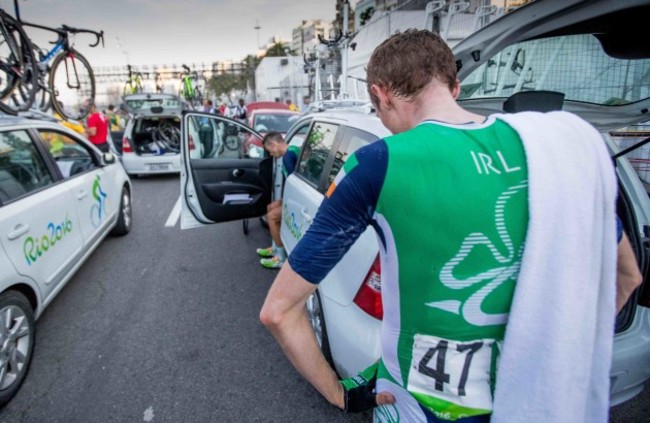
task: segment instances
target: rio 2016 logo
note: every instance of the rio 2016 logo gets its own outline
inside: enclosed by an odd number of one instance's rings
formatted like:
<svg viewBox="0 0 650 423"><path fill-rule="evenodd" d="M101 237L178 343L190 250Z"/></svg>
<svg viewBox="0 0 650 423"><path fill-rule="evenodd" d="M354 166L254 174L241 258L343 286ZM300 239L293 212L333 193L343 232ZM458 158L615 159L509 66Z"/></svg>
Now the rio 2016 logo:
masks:
<svg viewBox="0 0 650 423"><path fill-rule="evenodd" d="M30 237L32 236L26 238L23 245L23 252L28 265L30 265L35 262L45 253L64 237L72 231L72 223L67 213L65 219L59 224L55 224L51 222L46 227L49 233L36 238Z"/></svg>
<svg viewBox="0 0 650 423"><path fill-rule="evenodd" d="M291 234L296 240L300 240L302 238L303 234L302 224L299 225L297 224L294 212L289 212L287 206L283 205L283 211L284 221L289 230Z"/></svg>
<svg viewBox="0 0 650 423"><path fill-rule="evenodd" d="M96 202L91 206L90 213L91 222L94 227L98 228L102 220L103 216L105 212L105 206L107 194L102 190L100 183L100 178L98 174L93 182L92 193L93 198Z"/></svg>

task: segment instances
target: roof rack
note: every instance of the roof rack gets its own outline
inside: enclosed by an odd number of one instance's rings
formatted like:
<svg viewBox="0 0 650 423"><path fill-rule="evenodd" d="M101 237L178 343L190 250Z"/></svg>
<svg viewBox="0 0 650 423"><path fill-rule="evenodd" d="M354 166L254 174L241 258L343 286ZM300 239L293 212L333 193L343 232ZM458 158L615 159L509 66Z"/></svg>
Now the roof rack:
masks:
<svg viewBox="0 0 650 423"><path fill-rule="evenodd" d="M48 121L53 122L58 122L59 119L40 110L33 108L27 111L19 112L16 116L20 118L29 119L35 119Z"/></svg>
<svg viewBox="0 0 650 423"><path fill-rule="evenodd" d="M341 99L337 100L321 100L310 103L307 113L320 112L336 109L354 109L366 113L371 113L375 111L373 106L368 100L348 99Z"/></svg>

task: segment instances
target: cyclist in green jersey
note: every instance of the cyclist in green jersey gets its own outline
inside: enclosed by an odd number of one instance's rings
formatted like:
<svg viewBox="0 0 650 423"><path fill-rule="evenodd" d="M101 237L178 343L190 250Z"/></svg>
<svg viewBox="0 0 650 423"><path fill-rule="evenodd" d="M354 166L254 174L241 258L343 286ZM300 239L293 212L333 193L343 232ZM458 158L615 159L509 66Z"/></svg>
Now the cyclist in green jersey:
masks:
<svg viewBox="0 0 650 423"><path fill-rule="evenodd" d="M394 135L357 150L344 166L327 193L319 212L274 281L260 314L261 320L271 331L296 369L331 403L348 412L361 411L380 405L375 411L375 422L489 422L499 358L526 241L529 216L527 158L519 134L501 118L477 115L461 108L455 100L459 93L454 56L440 37L428 31L411 30L390 37L374 51L367 67L368 92L382 122ZM369 224L377 231L380 248L384 315L381 336L381 360L352 380L339 381L319 349L304 311L304 302Z"/></svg>

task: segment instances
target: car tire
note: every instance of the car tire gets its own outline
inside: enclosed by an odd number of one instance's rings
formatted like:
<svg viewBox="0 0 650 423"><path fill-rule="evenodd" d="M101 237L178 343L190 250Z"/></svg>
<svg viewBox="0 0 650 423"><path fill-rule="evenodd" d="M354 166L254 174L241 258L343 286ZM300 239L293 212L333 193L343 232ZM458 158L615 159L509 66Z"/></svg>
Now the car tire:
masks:
<svg viewBox="0 0 650 423"><path fill-rule="evenodd" d="M269 229L269 225L267 220L265 216L259 218L261 224L264 228Z"/></svg>
<svg viewBox="0 0 650 423"><path fill-rule="evenodd" d="M249 233L249 221L248 219L245 219L242 221L243 225L243 231L244 235L248 235Z"/></svg>
<svg viewBox="0 0 650 423"><path fill-rule="evenodd" d="M119 214L117 223L111 232L111 235L116 236L121 236L126 235L130 231L132 224L132 215L131 198L129 189L125 186L122 190L120 202Z"/></svg>
<svg viewBox="0 0 650 423"><path fill-rule="evenodd" d="M316 337L319 346L325 358L332 368L335 368L330 348L322 306L321 298L317 289L307 300L306 305L309 320Z"/></svg>
<svg viewBox="0 0 650 423"><path fill-rule="evenodd" d="M0 378L0 408L4 407L18 391L26 377L32 358L35 340L35 321L32 306L27 298L20 292L10 290L0 294L0 368L3 372ZM16 363L16 353L20 353L22 357L21 363ZM7 323L7 318L11 318L11 322Z"/></svg>

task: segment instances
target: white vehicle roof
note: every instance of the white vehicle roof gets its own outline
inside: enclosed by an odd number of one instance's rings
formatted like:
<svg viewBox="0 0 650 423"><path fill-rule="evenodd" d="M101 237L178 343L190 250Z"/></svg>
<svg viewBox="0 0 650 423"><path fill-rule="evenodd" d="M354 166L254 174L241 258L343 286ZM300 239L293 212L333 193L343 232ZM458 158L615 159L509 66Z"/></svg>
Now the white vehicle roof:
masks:
<svg viewBox="0 0 650 423"><path fill-rule="evenodd" d="M384 126L374 112L369 103L356 100L357 105L347 104L340 101L338 105L331 108L325 108L321 111L311 112L306 116L321 121L329 121L339 123L371 133L375 135L379 138L383 138L391 135L390 131ZM321 103L316 103L316 107L320 104Z"/></svg>

